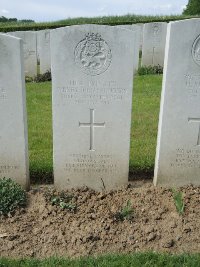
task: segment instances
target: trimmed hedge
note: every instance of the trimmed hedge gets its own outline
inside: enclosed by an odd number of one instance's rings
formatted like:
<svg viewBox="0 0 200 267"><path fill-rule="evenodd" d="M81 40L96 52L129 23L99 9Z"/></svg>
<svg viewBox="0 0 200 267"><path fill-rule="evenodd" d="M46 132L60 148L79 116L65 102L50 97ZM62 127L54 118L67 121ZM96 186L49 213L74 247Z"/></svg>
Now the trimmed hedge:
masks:
<svg viewBox="0 0 200 267"><path fill-rule="evenodd" d="M30 30L37 31L47 29L53 29L61 27L69 26L73 25L90 24L109 25L112 26L126 24L146 23L155 22L166 22L178 20L183 20L185 19L196 18L200 16L185 16L181 15L173 16L144 16L128 15L126 16L114 16L106 17L84 18L80 18L68 19L60 21L55 22L39 23L19 23L21 22L15 23L0 23L0 32L21 31L32 31Z"/></svg>

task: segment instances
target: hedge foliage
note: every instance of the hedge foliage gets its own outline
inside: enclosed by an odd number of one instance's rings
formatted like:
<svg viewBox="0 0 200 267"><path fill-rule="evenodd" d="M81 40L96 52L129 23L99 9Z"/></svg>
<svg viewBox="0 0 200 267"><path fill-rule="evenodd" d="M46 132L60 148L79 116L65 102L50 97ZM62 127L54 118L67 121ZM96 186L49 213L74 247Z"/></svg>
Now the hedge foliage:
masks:
<svg viewBox="0 0 200 267"><path fill-rule="evenodd" d="M187 19L192 18L191 16L180 15L170 16L147 16L131 15L127 15L125 16L106 16L102 17L86 18L76 18L63 20L55 22L35 23L27 23L15 22L0 23L0 32L21 31L31 31L31 30L35 31L47 29L53 29L67 26L85 24L91 24L108 25L112 26L126 24L144 23L155 22L167 22L171 21Z"/></svg>

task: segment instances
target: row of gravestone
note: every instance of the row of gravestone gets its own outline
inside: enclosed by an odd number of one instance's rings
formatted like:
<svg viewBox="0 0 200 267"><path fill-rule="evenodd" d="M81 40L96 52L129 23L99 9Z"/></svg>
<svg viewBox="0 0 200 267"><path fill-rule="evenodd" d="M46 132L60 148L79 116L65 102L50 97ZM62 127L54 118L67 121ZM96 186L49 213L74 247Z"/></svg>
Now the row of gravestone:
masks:
<svg viewBox="0 0 200 267"><path fill-rule="evenodd" d="M51 67L50 52L50 30L43 30L41 31L36 31L38 32L30 31L25 31L9 32L6 34L22 39L23 43L24 68L25 74L25 75L29 77L33 77L37 75L38 70L37 67L39 61L39 68L40 66L39 72L42 74L48 71L50 71Z"/></svg>
<svg viewBox="0 0 200 267"><path fill-rule="evenodd" d="M135 40L136 36L129 30L117 27L90 25L82 25L56 29L51 32L52 89L53 121L53 161L55 186L60 189L86 185L97 190L117 188L128 183L130 132L132 101L133 69L137 58L134 53ZM169 23L167 31L164 73L161 102L155 170L154 183L169 186L183 185L190 183L199 184L200 154L200 19L195 19ZM1 125L0 134L0 177L12 177L27 189L29 185L28 152L24 74L22 40L6 35L0 34L0 121Z"/></svg>
<svg viewBox="0 0 200 267"><path fill-rule="evenodd" d="M139 64L139 50L143 49L142 50L142 59L141 64L146 66L151 65L151 66L158 65L163 66L164 58L164 52L166 35L167 23L150 23L142 25L144 24L130 25L122 25L119 27L126 28L132 30L135 36L134 51L134 55L137 55L137 59L135 62L134 70L137 71ZM31 31L27 31L9 32L8 34L19 38L23 40L24 56L25 75L31 77L37 76L37 62L40 61L40 73L42 74L51 69L50 50L50 30L36 31L38 32ZM144 38L144 42L142 41Z"/></svg>

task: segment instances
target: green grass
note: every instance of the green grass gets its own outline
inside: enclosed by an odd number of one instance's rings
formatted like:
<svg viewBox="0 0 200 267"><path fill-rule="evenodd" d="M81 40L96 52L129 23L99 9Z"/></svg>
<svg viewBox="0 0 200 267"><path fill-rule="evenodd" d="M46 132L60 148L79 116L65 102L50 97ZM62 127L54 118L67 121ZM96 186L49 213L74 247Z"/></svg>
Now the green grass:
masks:
<svg viewBox="0 0 200 267"><path fill-rule="evenodd" d="M152 174L154 166L157 132L160 96L162 76L160 75L146 75L144 76L136 76L134 81L133 104L131 132L130 157L130 172L139 174L148 173ZM52 181L52 131L52 121L51 98L51 82L46 82L44 83L27 83L27 102L29 143L30 165L31 182L36 180L42 182Z"/></svg>
<svg viewBox="0 0 200 267"><path fill-rule="evenodd" d="M137 173L149 172L153 172L155 156L156 145L157 135L158 122L160 103L160 98L162 79L162 75L146 75L144 76L136 76L134 81L133 102L132 117L131 132L130 155L130 172Z"/></svg>
<svg viewBox="0 0 200 267"><path fill-rule="evenodd" d="M29 153L30 161L30 169L31 183L35 180L42 182L52 181L52 171L53 167L52 156L53 151L52 144L52 117L51 94L51 82L47 82L43 83L26 83L27 93L27 103L28 125Z"/></svg>
<svg viewBox="0 0 200 267"><path fill-rule="evenodd" d="M91 257L89 258L85 258L74 260L69 260L60 258L52 258L44 260L31 259L21 260L16 260L0 259L0 267L200 267L200 254L194 255L189 255L185 254L181 255L175 255L159 254L153 253L147 252L149 253L137 253L129 255L120 255L102 256L95 258Z"/></svg>

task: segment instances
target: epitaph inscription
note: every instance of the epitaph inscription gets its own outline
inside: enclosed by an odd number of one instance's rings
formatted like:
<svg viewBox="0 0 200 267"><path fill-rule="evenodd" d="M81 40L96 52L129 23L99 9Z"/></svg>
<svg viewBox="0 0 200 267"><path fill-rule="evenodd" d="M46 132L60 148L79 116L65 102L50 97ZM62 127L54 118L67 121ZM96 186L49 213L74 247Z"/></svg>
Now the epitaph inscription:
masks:
<svg viewBox="0 0 200 267"><path fill-rule="evenodd" d="M69 161L65 164L65 168L64 170L69 173L80 173L87 176L89 174L93 173L98 174L96 173L103 174L113 174L117 172L116 167L117 169L117 164L113 162L113 155L109 154L88 154L84 153L86 154L70 154L69 157Z"/></svg>
<svg viewBox="0 0 200 267"><path fill-rule="evenodd" d="M5 175L11 173L12 171L16 171L20 169L20 166L18 165L0 165L0 175Z"/></svg>
<svg viewBox="0 0 200 267"><path fill-rule="evenodd" d="M200 150L198 149L193 148L189 149L183 148L177 148L175 152L174 150L174 156L175 154L174 160L170 162L170 167L175 168L200 168Z"/></svg>
<svg viewBox="0 0 200 267"><path fill-rule="evenodd" d="M102 39L101 35L97 33L88 33L83 40L80 41L76 47L74 52L76 64L81 68L84 73L92 75L98 75L106 71L110 65L112 57L111 51L106 41Z"/></svg>

